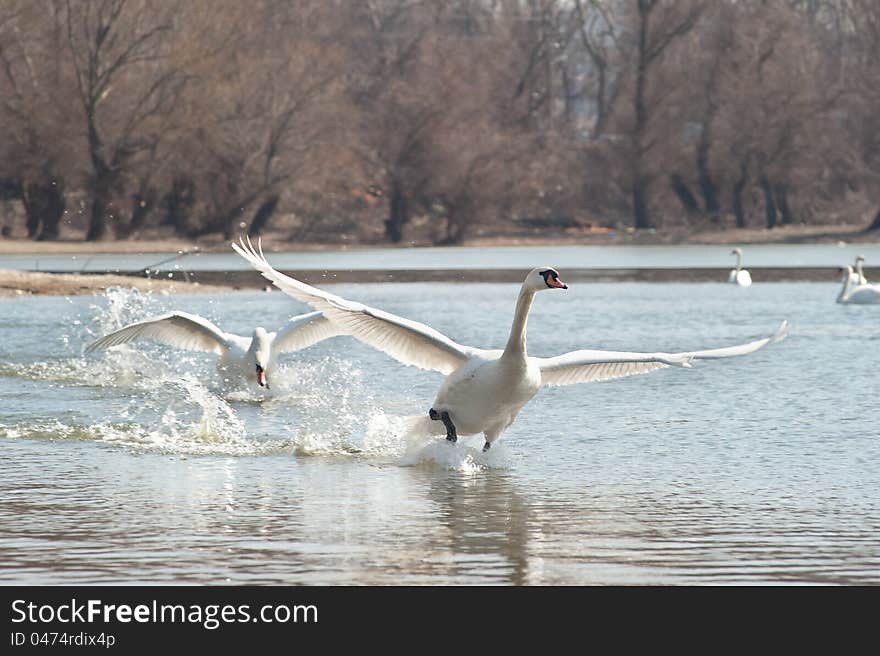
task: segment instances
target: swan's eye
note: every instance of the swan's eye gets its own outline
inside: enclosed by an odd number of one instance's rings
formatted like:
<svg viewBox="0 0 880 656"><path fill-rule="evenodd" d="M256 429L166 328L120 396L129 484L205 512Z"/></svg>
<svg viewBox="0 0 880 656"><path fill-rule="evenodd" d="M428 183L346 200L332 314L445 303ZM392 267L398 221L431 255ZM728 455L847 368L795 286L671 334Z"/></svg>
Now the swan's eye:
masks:
<svg viewBox="0 0 880 656"><path fill-rule="evenodd" d="M264 370L262 366L258 364L256 364L256 372L258 373L262 373Z"/></svg>

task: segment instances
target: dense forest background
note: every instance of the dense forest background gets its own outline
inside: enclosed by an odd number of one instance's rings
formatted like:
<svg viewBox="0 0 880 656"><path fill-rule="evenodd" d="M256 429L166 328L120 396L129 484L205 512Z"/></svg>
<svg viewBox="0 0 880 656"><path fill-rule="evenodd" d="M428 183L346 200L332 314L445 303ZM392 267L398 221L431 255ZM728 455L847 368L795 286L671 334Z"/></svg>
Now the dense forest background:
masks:
<svg viewBox="0 0 880 656"><path fill-rule="evenodd" d="M419 236L435 243L456 243L477 233L512 234L521 229L711 229L853 223L880 229L880 3L875 0L188 0L1 0L0 10L0 196L3 234L49 240L72 234L91 240L173 234L188 238L283 229L290 240L396 242Z"/></svg>

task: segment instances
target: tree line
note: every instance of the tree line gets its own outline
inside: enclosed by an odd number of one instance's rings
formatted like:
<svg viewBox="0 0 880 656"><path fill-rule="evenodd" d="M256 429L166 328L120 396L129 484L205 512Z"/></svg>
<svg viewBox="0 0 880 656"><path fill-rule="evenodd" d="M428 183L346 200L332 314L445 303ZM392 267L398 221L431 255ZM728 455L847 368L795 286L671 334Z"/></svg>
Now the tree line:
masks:
<svg viewBox="0 0 880 656"><path fill-rule="evenodd" d="M868 229L880 228L880 7L876 0L270 0L6 0L0 6L0 199L21 204L29 238L56 240L63 225L81 225L85 240L136 238L157 227L191 239L210 234L262 233L280 216L293 217L290 239L330 239L343 233L398 242L419 229L437 243L457 243L481 228L597 226L692 229L863 222Z"/></svg>

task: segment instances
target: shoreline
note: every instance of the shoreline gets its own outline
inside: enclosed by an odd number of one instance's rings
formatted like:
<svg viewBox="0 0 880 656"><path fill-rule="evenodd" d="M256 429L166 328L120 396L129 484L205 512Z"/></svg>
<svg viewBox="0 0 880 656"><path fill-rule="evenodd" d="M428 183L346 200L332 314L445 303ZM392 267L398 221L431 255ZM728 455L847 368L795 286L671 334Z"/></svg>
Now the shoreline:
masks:
<svg viewBox="0 0 880 656"><path fill-rule="evenodd" d="M141 291L156 292L164 294L179 293L213 293L231 290L229 286L172 280L156 279L120 274L90 273L80 274L37 272L10 270L0 270L0 298L46 295L66 296L99 294L113 287L135 288Z"/></svg>
<svg viewBox="0 0 880 656"><path fill-rule="evenodd" d="M190 281L182 280L184 272L174 272L170 278L147 278L137 273L125 274L97 272L81 274L0 270L0 298L40 295L59 295L63 296L100 294L112 287L134 288L144 291L166 294L215 293L244 290L276 289L257 272L250 270L185 272ZM368 283L520 283L522 278L522 269L411 269L407 270L283 270L286 274L313 285ZM642 282L647 283L726 283L728 267L713 268L659 268L567 269L565 279L571 283ZM755 284L773 282L816 282L839 283L837 267L758 267L749 269ZM880 269L865 269L869 278L880 276Z"/></svg>

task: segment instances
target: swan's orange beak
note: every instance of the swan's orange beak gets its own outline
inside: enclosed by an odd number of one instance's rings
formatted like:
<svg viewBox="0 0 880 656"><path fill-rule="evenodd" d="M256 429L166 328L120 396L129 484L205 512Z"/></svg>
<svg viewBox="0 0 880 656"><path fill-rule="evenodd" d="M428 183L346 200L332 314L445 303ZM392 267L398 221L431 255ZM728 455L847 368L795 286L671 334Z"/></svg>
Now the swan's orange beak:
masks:
<svg viewBox="0 0 880 656"><path fill-rule="evenodd" d="M256 370L257 381L260 387L268 387L264 370L261 366L257 365Z"/></svg>
<svg viewBox="0 0 880 656"><path fill-rule="evenodd" d="M557 277L549 276L547 282L548 286L555 288L568 289L568 286L562 280Z"/></svg>

